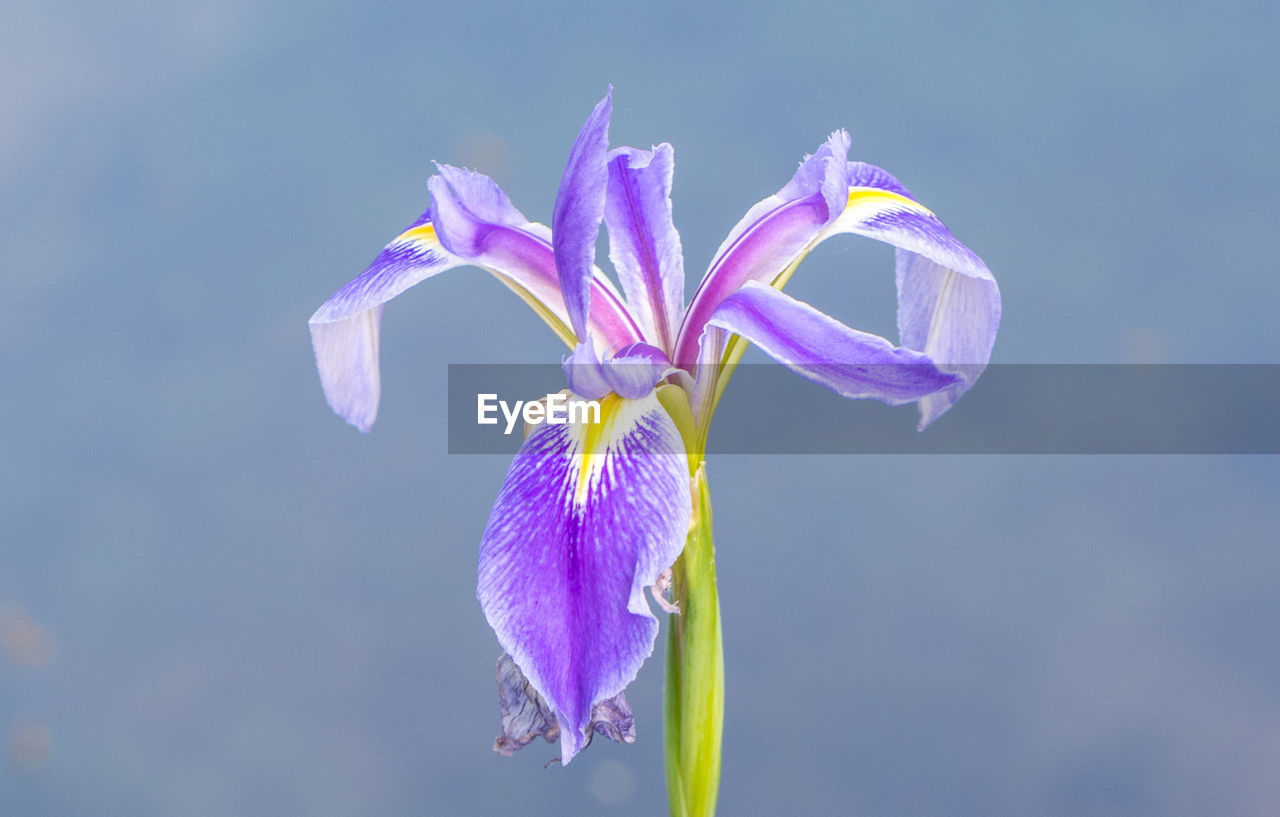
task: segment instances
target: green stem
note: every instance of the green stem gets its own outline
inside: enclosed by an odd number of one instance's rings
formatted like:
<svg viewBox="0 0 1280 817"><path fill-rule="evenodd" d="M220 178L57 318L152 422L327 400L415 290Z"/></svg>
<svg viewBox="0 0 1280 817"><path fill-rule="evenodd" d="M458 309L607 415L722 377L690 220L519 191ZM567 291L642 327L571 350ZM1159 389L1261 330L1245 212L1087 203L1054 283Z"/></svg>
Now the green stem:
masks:
<svg viewBox="0 0 1280 817"><path fill-rule="evenodd" d="M666 664L664 735L668 795L672 817L713 817L720 776L723 715L723 658L721 625L715 571L710 499L703 465L693 475L694 499L693 518L684 551L673 567L673 597L681 612L671 617Z"/></svg>

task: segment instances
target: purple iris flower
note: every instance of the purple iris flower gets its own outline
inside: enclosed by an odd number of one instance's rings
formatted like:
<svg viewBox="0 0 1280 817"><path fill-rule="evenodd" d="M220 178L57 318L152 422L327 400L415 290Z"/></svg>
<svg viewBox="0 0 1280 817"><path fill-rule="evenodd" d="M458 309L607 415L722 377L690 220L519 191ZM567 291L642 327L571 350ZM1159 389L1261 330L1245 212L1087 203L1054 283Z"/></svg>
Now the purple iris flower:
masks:
<svg viewBox="0 0 1280 817"><path fill-rule="evenodd" d="M309 321L319 370L330 407L364 432L374 421L379 399L378 342L382 305L411 286L455 266L478 266L494 275L530 305L572 350L564 364L569 387L577 396L601 401L599 423L535 426L505 477L480 545L478 599L506 654L498 669L505 716L499 751L512 751L538 735L559 739L565 764L597 733L626 740L633 732L623 692L652 651L658 627L646 594L680 555L691 520L690 463L700 461L710 415L745 341L841 395L898 404L919 401L921 429L947 410L973 383L989 359L1000 316L1000 294L987 266L887 172L848 159L849 137L839 130L801 163L790 183L750 209L721 245L687 307L681 243L671 217L672 147L666 143L649 150L608 147L610 94L592 112L575 141L556 199L551 229L526 219L490 177L442 164L428 183L431 207L382 251L365 272L333 295ZM780 291L800 260L818 243L841 232L862 235L895 245L899 343L851 328ZM620 289L595 265L595 245L603 221ZM679 388L688 411L673 413L658 391Z"/></svg>

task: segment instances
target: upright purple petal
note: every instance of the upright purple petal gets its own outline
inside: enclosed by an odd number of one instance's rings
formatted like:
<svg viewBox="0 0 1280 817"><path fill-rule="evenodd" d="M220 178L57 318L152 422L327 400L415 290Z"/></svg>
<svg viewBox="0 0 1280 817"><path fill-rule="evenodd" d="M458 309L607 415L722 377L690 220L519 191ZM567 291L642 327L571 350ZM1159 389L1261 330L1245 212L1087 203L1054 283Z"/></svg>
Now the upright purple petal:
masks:
<svg viewBox="0 0 1280 817"><path fill-rule="evenodd" d="M755 344L772 357L806 377L848 398L869 398L892 405L908 403L957 385L960 377L940 371L926 355L894 345L884 338L852 329L808 305L766 285L750 282L724 300L708 322L708 326L721 328L739 335Z"/></svg>
<svg viewBox="0 0 1280 817"><path fill-rule="evenodd" d="M596 241L604 212L607 182L606 156L608 149L608 129L611 112L611 88L609 93L599 102L582 128L573 146L557 195L553 212L552 231L555 263L572 327L578 339L584 338L589 310Z"/></svg>
<svg viewBox="0 0 1280 817"><path fill-rule="evenodd" d="M608 184L604 218L610 239L610 258L617 272L630 308L649 341L670 355L684 310L684 274L681 241L672 219L671 191L673 171L673 150L665 143L649 151L621 147L614 151L608 163Z"/></svg>
<svg viewBox="0 0 1280 817"><path fill-rule="evenodd" d="M418 282L466 262L448 252L441 246L427 212L389 243L364 272L333 295L318 309L309 322L318 369L328 403L335 412L362 431L368 431L376 417L380 393L379 362L378 358L380 321L383 304Z"/></svg>
<svg viewBox="0 0 1280 817"><path fill-rule="evenodd" d="M652 649L658 626L644 593L675 560L683 546L691 516L691 494L685 453L678 430L653 394L634 401L609 395L601 401L600 422L536 426L517 454L493 508L481 547L477 596L500 642L554 714L561 728L562 762L568 763L586 742L594 705L618 695L633 678Z"/></svg>
<svg viewBox="0 0 1280 817"><path fill-rule="evenodd" d="M812 155L806 156L791 180L779 192L754 205L734 228L719 249L691 302L680 330L674 354L676 365L687 367L697 362L701 339L707 320L721 302L748 281L772 283L805 254L826 228L842 211L848 187L847 154L850 137L843 131L837 131Z"/></svg>

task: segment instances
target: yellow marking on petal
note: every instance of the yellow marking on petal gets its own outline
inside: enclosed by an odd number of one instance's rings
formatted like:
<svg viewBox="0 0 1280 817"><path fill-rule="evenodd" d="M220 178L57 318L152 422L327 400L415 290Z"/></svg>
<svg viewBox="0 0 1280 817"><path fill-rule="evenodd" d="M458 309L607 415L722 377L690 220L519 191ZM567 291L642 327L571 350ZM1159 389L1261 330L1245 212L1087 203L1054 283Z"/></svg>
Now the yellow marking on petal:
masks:
<svg viewBox="0 0 1280 817"><path fill-rule="evenodd" d="M438 244L433 223L428 222L405 231L394 239L393 243L406 242L425 242Z"/></svg>
<svg viewBox="0 0 1280 817"><path fill-rule="evenodd" d="M914 211L929 215L934 215L930 210L912 199L897 193L873 187L856 186L850 188L847 202L846 213L851 209L858 207L882 205L888 204L895 205Z"/></svg>
<svg viewBox="0 0 1280 817"><path fill-rule="evenodd" d="M626 402L615 393L610 393L599 400L600 406L599 423L586 422L578 453L581 458L579 476L574 498L575 504L580 506L586 503L589 486L598 477L607 464L607 453L613 441L613 432L617 423L619 411Z"/></svg>

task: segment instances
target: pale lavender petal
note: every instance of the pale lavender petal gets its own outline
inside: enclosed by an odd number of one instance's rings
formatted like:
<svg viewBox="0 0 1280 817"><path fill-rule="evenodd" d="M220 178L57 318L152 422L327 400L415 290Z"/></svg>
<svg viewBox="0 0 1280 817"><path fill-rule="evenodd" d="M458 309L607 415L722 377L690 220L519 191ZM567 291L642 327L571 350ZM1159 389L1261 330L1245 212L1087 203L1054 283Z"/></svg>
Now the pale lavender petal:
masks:
<svg viewBox="0 0 1280 817"><path fill-rule="evenodd" d="M893 176L873 166L850 163L850 178L859 184L850 187L847 207L822 237L846 232L873 238L896 247L896 279L898 294L898 326L901 345L925 353L945 371L956 372L964 382L960 387L920 401L921 428L930 424L971 387L988 362L1000 320L1001 298L995 279L983 261L953 235L933 213L915 201Z"/></svg>
<svg viewBox="0 0 1280 817"><path fill-rule="evenodd" d="M601 361L590 344L579 344L571 355L564 357L562 364L570 389L576 394L587 399L597 399L611 392L626 398L633 399L645 396L674 369L666 355L656 347L643 343L636 343L623 348L616 354Z"/></svg>
<svg viewBox="0 0 1280 817"><path fill-rule="evenodd" d="M665 366L670 366L670 360L664 351L650 344L641 342L622 347L614 352L614 359L627 359L642 360Z"/></svg>
<svg viewBox="0 0 1280 817"><path fill-rule="evenodd" d="M675 560L683 546L692 512L687 462L679 432L654 395L628 401L611 395L601 401L601 423L538 424L518 452L496 501L481 546L477 596L501 643L561 724L562 761L567 763L585 745L594 705L620 694L652 650L658 626L644 593Z"/></svg>
<svg viewBox="0 0 1280 817"><path fill-rule="evenodd" d="M309 321L318 370L328 403L335 412L362 431L368 431L375 419L379 403L380 381L378 356L380 319L383 304L420 281L467 262L446 251L440 244L427 212L385 247L364 273L347 284L324 303Z"/></svg>
<svg viewBox="0 0 1280 817"><path fill-rule="evenodd" d="M854 233L890 243L897 248L898 318L901 346L926 354L943 370L958 374L963 382L956 388L921 400L921 429L933 421L970 387L988 361L999 321L1001 300L995 280L981 259L953 236L931 211L919 204L896 178L874 165L846 161L838 174L834 169L845 143L833 137L818 153L806 160L790 183L778 194L753 208L725 242L692 303L677 342L675 362L686 368L700 360L720 360L723 340L713 350L702 343L702 330L715 306L748 281L782 284L795 262L819 242L839 233ZM846 185L840 211L835 211L837 181ZM816 206L821 186L823 207ZM822 153L823 165L813 161Z"/></svg>
<svg viewBox="0 0 1280 817"><path fill-rule="evenodd" d="M846 165L849 187L873 187L897 193L908 198L915 199L902 184L891 174L881 168L864 162L851 161Z"/></svg>
<svg viewBox="0 0 1280 817"><path fill-rule="evenodd" d="M612 390L610 385L604 374L603 367L592 344L588 341L577 345L572 353L562 360L562 366L569 388L574 394L589 400L595 400L603 397Z"/></svg>
<svg viewBox="0 0 1280 817"><path fill-rule="evenodd" d="M466 207L478 220L494 224L521 227L530 222L511 202L507 195L493 179L477 171L442 164L437 162L436 166L439 173L445 180L457 198L466 203Z"/></svg>
<svg viewBox="0 0 1280 817"><path fill-rule="evenodd" d="M609 176L604 217L610 240L610 258L617 272L631 311L651 342L670 355L684 310L684 274L681 241L672 219L671 191L673 170L673 150L665 143L649 151L621 147L614 151L608 163Z"/></svg>
<svg viewBox="0 0 1280 817"><path fill-rule="evenodd" d="M785 200L793 200L820 192L827 206L828 223L836 218L844 208L846 194L849 184L847 176L847 156L850 146L850 137L846 131L840 130L831 134L827 141L813 154L805 156L792 180L776 195Z"/></svg>
<svg viewBox="0 0 1280 817"><path fill-rule="evenodd" d="M897 249L897 285L899 296L898 329L904 345L919 349L936 361L941 369L957 373L964 383L958 388L920 400L920 428L927 426L948 409L973 385L989 360L1001 314L1000 292L991 276L968 275L946 267L923 255Z"/></svg>
<svg viewBox="0 0 1280 817"><path fill-rule="evenodd" d="M512 204L496 182L484 174L437 163L439 174L428 180L428 188L432 196L432 218L437 227L441 244L455 254L465 257L476 257L484 252L487 237L499 227L520 229L531 223Z"/></svg>
<svg viewBox="0 0 1280 817"><path fill-rule="evenodd" d="M861 184L851 185L847 193L847 204L823 237L843 233L851 233L877 239L904 250L923 255L940 264L968 276L995 281L990 272L980 258L957 239L933 213L918 202L888 173L869 165L862 165L853 179ZM850 163L851 169L858 163Z"/></svg>
<svg viewBox="0 0 1280 817"><path fill-rule="evenodd" d="M869 398L892 405L904 404L954 386L960 382L959 377L940 371L926 355L894 345L882 337L852 329L808 305L766 285L751 282L723 301L707 324L739 335L755 344L772 357L806 377L850 399Z"/></svg>
<svg viewBox="0 0 1280 817"><path fill-rule="evenodd" d="M837 131L813 154L805 158L791 180L779 192L754 205L732 230L717 252L690 305L680 330L673 359L679 366L688 367L696 363L705 323L721 301L749 281L771 283L803 255L843 210L848 188L848 161L849 137L845 131Z"/></svg>
<svg viewBox="0 0 1280 817"><path fill-rule="evenodd" d="M609 121L611 113L611 89L594 109L580 131L572 149L557 195L553 212L552 229L555 262L562 290L574 332L579 339L584 338L589 310L596 242L604 212L608 174L606 166Z"/></svg>
<svg viewBox="0 0 1280 817"><path fill-rule="evenodd" d="M642 343L626 347L605 362L603 373L613 392L625 398L638 398L647 394L674 369L664 353L656 347Z"/></svg>

